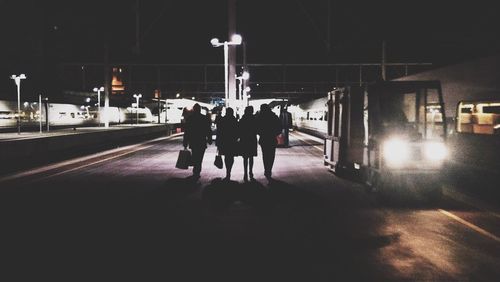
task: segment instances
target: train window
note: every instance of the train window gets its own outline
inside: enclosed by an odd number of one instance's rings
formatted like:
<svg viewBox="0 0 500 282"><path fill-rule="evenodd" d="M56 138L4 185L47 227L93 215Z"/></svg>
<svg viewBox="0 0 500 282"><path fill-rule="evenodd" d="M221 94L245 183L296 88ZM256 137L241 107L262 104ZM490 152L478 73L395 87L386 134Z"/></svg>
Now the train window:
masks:
<svg viewBox="0 0 500 282"><path fill-rule="evenodd" d="M465 133L490 135L495 134L500 134L500 103L496 102L473 102L465 103L461 102L458 108L456 120L457 120L457 132Z"/></svg>
<svg viewBox="0 0 500 282"><path fill-rule="evenodd" d="M485 113L496 114L500 114L500 105L495 105L497 106L483 106L482 110L484 114Z"/></svg>

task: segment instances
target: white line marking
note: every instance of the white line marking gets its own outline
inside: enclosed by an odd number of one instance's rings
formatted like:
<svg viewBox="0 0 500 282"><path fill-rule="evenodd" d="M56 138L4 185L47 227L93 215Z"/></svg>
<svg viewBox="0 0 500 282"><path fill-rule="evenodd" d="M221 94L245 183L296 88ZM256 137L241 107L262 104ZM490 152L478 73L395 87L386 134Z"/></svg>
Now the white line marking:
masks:
<svg viewBox="0 0 500 282"><path fill-rule="evenodd" d="M447 187L443 187L443 194L452 199L466 204L470 206L474 207L487 213L495 217L500 218L500 213L496 208L481 201L468 196L455 190L451 189Z"/></svg>
<svg viewBox="0 0 500 282"><path fill-rule="evenodd" d="M438 211L447 216L462 224L479 233L494 240L498 242L500 242L500 238L489 232L465 220L447 211L440 209L438 209Z"/></svg>

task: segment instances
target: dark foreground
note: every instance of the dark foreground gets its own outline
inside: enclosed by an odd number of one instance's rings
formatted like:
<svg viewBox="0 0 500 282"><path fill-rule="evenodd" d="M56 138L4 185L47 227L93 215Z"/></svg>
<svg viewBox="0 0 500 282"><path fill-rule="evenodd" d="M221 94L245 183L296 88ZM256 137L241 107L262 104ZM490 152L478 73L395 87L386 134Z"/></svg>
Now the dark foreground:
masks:
<svg viewBox="0 0 500 282"><path fill-rule="evenodd" d="M256 158L256 181L247 183L242 182L241 158L236 159L232 182L222 182L223 172L212 165L215 152L213 146L207 152L200 182L189 180L190 172L173 168L181 144L179 138L166 139L100 155L2 180L0 184L1 249L3 281L23 280L104 281L130 280L145 281L156 279L166 281L345 281L444 280L496 281L500 275L500 226L498 213L446 197L438 203L430 204L420 200L405 200L388 203L379 201L361 185L335 177L322 166L320 144L302 134L294 133L291 148L279 149L274 172L275 180L270 182L263 178L261 158ZM467 225L453 217L458 218L480 229Z"/></svg>

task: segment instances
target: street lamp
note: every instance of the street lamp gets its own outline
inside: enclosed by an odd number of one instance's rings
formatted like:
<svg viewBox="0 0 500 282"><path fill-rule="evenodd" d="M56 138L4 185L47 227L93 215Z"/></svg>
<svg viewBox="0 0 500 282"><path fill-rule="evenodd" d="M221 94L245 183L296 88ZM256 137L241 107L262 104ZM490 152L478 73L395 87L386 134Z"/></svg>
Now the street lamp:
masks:
<svg viewBox="0 0 500 282"><path fill-rule="evenodd" d="M98 98L98 110L99 122L99 126L101 125L101 121L100 104L101 104L100 101L100 94L103 90L104 92L104 87L102 86L99 88L96 87L92 90L95 92L97 92Z"/></svg>
<svg viewBox="0 0 500 282"><path fill-rule="evenodd" d="M17 122L18 134L20 134L20 127L21 123L20 118L20 88L21 80L27 78L25 74L21 74L17 76L12 74L10 78L13 79L17 86L17 90L18 108L18 117Z"/></svg>
<svg viewBox="0 0 500 282"><path fill-rule="evenodd" d="M210 43L211 43L213 47L218 47L223 46L224 48L224 65L225 77L224 75L225 81L225 100L226 106L229 106L229 95L228 74L228 46L231 45L239 45L242 43L242 39L241 35L235 34L234 34L229 42L227 41L221 43L218 38L215 38L211 39Z"/></svg>
<svg viewBox="0 0 500 282"><path fill-rule="evenodd" d="M244 101L243 92L243 80L248 80L250 76L248 72L246 71L244 71L241 76L239 76L235 75L235 77L239 82L238 92L239 98L242 101Z"/></svg>
<svg viewBox="0 0 500 282"><path fill-rule="evenodd" d="M251 97L250 94L246 94L251 91L251 89L248 85L243 91L243 100L245 105L246 103L246 106L249 106L249 98Z"/></svg>
<svg viewBox="0 0 500 282"><path fill-rule="evenodd" d="M138 125L138 112L139 104L139 100L142 96L142 94L134 94L133 97L136 98L136 122Z"/></svg>

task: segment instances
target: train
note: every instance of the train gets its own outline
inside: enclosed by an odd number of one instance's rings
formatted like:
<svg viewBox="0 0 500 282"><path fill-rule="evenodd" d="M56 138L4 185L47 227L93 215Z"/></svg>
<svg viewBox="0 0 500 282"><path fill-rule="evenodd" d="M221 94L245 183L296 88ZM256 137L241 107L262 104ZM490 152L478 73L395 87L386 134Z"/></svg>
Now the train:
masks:
<svg viewBox="0 0 500 282"><path fill-rule="evenodd" d="M478 177L486 179L495 179L500 167L500 149L500 86L496 78L499 74L497 65L500 61L500 55L437 69L388 82L373 83L362 87L349 87L335 88L324 97L287 107L292 114L294 127L325 139L324 163L328 168L338 174L352 174L370 187L383 186L380 178L387 174L394 174L395 170L383 172L377 167L383 167L389 160L391 153L396 160L409 155L405 163L412 169L399 175L399 181L418 171L421 179L435 179L423 173L426 168L434 175L445 172L468 177L474 181ZM419 93L413 89L406 89L398 94L376 102L376 110L368 97L390 93L390 84L411 85L426 85L425 89L420 90L421 105L415 106L416 97L407 97L400 101L400 107L393 107L392 101L408 95L402 92ZM410 127L414 127L416 122L423 118L426 129L411 133L407 128L394 134L381 135L379 129L386 127L384 117L388 112L404 118ZM439 157L442 161L431 163L420 163L415 167L411 167L414 158L425 160L426 149L433 153L428 157ZM412 140L424 140L433 146L426 148L416 146ZM436 188L430 194L439 195L440 188ZM390 135L398 135L405 138L390 138ZM389 87L383 91L379 91L376 87ZM370 163L371 159L377 160L378 164ZM391 144L384 147L384 140ZM394 125L393 130L403 127ZM432 96L432 101L424 101ZM440 183L439 179L431 182ZM400 162L399 167L406 165Z"/></svg>
<svg viewBox="0 0 500 282"><path fill-rule="evenodd" d="M41 108L38 102L22 102L20 105L20 112L18 115L17 106L17 102L11 101L0 100L0 129L4 129L15 128L19 119L22 127L37 127L41 121L45 126L48 120L50 126L61 127L84 126L94 126L104 122L104 107L94 107L82 105L59 103L42 103ZM153 114L149 108L145 107L109 107L107 116L110 124L145 123L149 123L154 122Z"/></svg>

